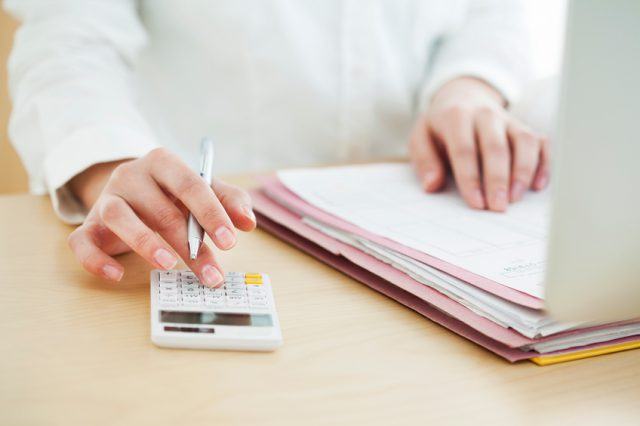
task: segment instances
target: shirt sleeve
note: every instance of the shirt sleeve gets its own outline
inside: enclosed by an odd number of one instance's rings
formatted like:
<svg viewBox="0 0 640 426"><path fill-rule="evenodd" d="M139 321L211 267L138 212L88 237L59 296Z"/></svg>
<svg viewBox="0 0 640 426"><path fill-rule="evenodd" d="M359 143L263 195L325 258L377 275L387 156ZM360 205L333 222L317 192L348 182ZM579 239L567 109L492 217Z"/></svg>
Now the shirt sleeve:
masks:
<svg viewBox="0 0 640 426"><path fill-rule="evenodd" d="M463 17L455 29L444 33L434 51L429 71L419 97L419 107L424 110L435 93L443 84L457 77L466 76L476 77L486 82L498 90L508 103L513 102L519 95L531 72L529 35L524 17L524 6L522 0L470 0L462 13Z"/></svg>
<svg viewBox="0 0 640 426"><path fill-rule="evenodd" d="M68 189L67 184L70 179L90 166L98 163L142 156L156 146L156 139L137 107L132 67L148 38L138 16L136 3L131 0L5 0L4 8L21 21L8 62L9 86L13 107L9 123L9 135L29 174L31 193L50 193L55 211L64 222L79 223L84 219L86 212Z"/></svg>

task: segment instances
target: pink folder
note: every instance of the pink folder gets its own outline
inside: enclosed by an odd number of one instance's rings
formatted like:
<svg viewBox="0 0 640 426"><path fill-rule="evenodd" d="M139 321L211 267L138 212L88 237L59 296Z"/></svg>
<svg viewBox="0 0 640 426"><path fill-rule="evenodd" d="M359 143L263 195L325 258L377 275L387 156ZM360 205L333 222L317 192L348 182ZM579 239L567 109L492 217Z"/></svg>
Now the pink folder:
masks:
<svg viewBox="0 0 640 426"><path fill-rule="evenodd" d="M383 237L378 236L315 207L309 204L285 187L275 175L262 178L263 189L269 196L281 201L308 216L341 230L360 236L418 260L498 296L515 303L536 309L543 309L543 300L525 293L510 288L486 278L472 273L457 266L436 258Z"/></svg>
<svg viewBox="0 0 640 426"><path fill-rule="evenodd" d="M537 356L537 352L525 352L517 348L530 343L545 341L558 336L576 334L589 330L611 327L611 324L568 331L544 338L530 339L510 329L506 329L478 315L446 296L414 280L407 275L365 253L339 241L333 239L302 222L301 218L271 199L260 191L253 191L254 206L259 215L259 225L268 231L382 293L417 311L423 315L486 348L512 362ZM609 345L616 340L581 347L580 350ZM558 352L562 354L579 348Z"/></svg>

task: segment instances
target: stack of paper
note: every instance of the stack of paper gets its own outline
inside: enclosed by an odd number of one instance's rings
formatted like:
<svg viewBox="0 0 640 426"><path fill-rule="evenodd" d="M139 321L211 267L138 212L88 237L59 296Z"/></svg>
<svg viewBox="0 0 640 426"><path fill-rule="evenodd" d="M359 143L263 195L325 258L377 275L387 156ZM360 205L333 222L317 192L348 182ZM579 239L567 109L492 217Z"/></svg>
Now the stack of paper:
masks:
<svg viewBox="0 0 640 426"><path fill-rule="evenodd" d="M262 187L253 194L260 226L370 286L512 362L527 359L543 364L568 360L640 346L640 319L610 324L562 324L554 321L543 312L545 257L548 197L546 193L531 193L522 201L511 206L507 213L470 210L453 190L428 195L421 189L407 164L390 163L358 166L283 171L264 180Z"/></svg>

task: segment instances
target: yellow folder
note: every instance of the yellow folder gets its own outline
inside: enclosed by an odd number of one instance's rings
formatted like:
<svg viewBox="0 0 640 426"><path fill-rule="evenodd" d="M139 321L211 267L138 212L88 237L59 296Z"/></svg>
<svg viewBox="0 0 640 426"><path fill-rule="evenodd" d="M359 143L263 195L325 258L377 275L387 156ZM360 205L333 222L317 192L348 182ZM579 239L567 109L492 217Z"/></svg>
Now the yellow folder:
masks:
<svg viewBox="0 0 640 426"><path fill-rule="evenodd" d="M549 365L586 358L633 349L640 348L640 341L632 341L608 346L604 346L596 348L564 354L541 356L529 359L533 362L541 366Z"/></svg>

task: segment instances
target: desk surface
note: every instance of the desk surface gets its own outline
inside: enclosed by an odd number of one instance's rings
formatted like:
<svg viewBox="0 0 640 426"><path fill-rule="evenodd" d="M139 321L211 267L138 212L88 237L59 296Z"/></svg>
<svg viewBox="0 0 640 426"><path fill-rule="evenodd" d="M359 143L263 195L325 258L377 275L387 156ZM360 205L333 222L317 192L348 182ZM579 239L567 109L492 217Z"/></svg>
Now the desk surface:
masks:
<svg viewBox="0 0 640 426"><path fill-rule="evenodd" d="M156 421L162 424L312 424L339 421L343 424L438 424L431 421L527 424L562 424L578 418L588 423L637 424L640 418L640 352L632 351L542 368L528 362L512 365L268 235L260 230L242 236L234 251L221 255L226 270L260 270L271 274L286 345L272 354L159 349L151 343L149 325L148 267L133 255L122 257L127 270L122 284L109 284L85 274L75 262L64 241L72 228L55 219L47 198L23 195L0 197L0 325L2 334L0 372L0 424L138 424ZM249 179L236 179L236 183L247 184Z"/></svg>

